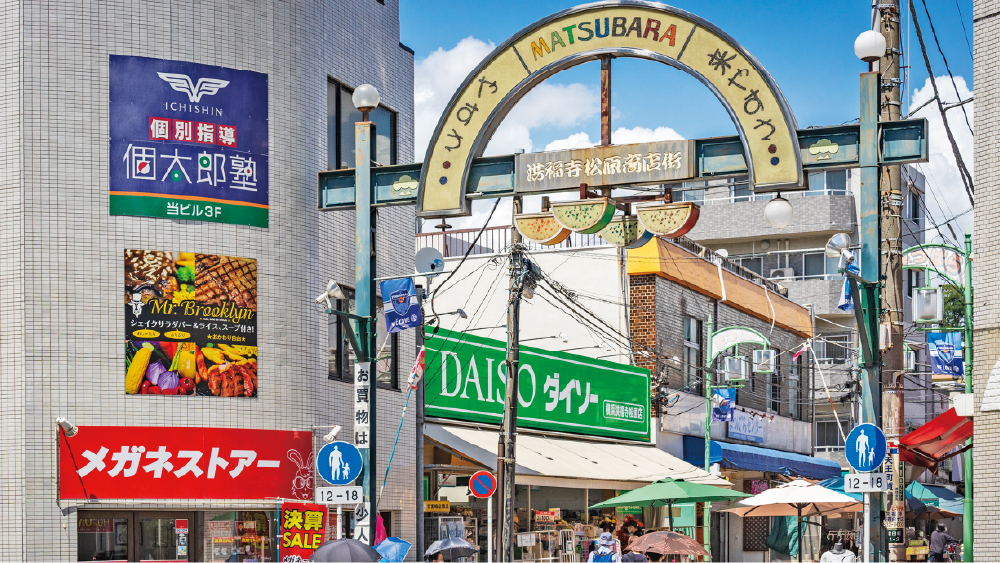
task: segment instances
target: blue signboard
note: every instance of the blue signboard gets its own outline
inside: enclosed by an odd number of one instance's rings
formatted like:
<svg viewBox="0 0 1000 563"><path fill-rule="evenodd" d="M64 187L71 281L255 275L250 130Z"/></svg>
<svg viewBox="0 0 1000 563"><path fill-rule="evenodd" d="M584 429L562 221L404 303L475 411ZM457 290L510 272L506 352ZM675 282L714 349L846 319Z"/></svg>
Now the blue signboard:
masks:
<svg viewBox="0 0 1000 563"><path fill-rule="evenodd" d="M932 373L948 375L954 377L961 377L964 373L962 333L954 332L947 333L930 333L926 334L932 365Z"/></svg>
<svg viewBox="0 0 1000 563"><path fill-rule="evenodd" d="M382 295L384 306L384 312L387 330L389 334L422 325L420 306L412 278L395 280L388 280L380 282L380 291Z"/></svg>
<svg viewBox="0 0 1000 563"><path fill-rule="evenodd" d="M845 454L850 465L858 472L872 472L881 466L886 457L887 443L884 435L880 428L870 423L857 425L848 435L845 446Z"/></svg>
<svg viewBox="0 0 1000 563"><path fill-rule="evenodd" d="M733 420L733 415L735 410L736 388L725 388L721 389L717 388L713 390L713 395L720 397L718 404L714 404L712 410L712 420L727 422Z"/></svg>
<svg viewBox="0 0 1000 563"><path fill-rule="evenodd" d="M331 485L349 485L360 475L363 464L361 455L357 447L347 442L338 441L324 445L317 454L316 462L318 474Z"/></svg>
<svg viewBox="0 0 1000 563"><path fill-rule="evenodd" d="M729 438L760 443L764 441L763 437L764 417L753 413L748 413L742 410L732 409L732 418L729 422L728 427L728 434Z"/></svg>
<svg viewBox="0 0 1000 563"><path fill-rule="evenodd" d="M111 215L133 215L207 221L268 227L268 78L266 74L187 62L128 56L111 55L109 63L110 209Z"/></svg>

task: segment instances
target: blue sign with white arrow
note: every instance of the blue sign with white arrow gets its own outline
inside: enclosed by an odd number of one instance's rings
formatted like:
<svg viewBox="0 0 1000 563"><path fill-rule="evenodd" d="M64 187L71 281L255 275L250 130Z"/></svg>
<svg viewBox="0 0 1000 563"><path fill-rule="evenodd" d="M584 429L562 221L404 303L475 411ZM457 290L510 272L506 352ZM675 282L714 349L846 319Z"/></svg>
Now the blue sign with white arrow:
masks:
<svg viewBox="0 0 1000 563"><path fill-rule="evenodd" d="M867 423L856 426L846 438L845 451L848 462L855 471L865 473L874 471L881 466L886 457L887 447L886 439L882 430L873 424Z"/></svg>
<svg viewBox="0 0 1000 563"><path fill-rule="evenodd" d="M353 482L361 473L363 462L360 452L356 446L347 442L338 441L327 444L321 448L317 454L316 463L318 472L321 477L332 485L347 485Z"/></svg>

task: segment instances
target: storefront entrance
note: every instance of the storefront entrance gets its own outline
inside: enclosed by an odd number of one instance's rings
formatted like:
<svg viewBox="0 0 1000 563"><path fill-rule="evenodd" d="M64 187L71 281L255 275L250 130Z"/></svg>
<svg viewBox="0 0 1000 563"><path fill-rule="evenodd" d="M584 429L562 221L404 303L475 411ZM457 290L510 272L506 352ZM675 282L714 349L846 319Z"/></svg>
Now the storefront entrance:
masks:
<svg viewBox="0 0 1000 563"><path fill-rule="evenodd" d="M213 561L276 561L275 545L275 513L270 511L101 511L81 510L77 522L78 561L140 561L163 562Z"/></svg>

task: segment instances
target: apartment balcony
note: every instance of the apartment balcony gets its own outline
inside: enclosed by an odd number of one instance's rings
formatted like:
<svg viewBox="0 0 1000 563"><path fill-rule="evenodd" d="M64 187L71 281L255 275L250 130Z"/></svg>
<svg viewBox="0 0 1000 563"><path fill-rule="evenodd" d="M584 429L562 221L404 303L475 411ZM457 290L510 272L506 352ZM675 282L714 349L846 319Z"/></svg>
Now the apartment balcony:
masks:
<svg viewBox="0 0 1000 563"><path fill-rule="evenodd" d="M846 232L855 232L856 226L855 199L849 192L841 190L795 192L784 194L793 207L793 219L790 225L781 229L774 229L765 221L763 211L768 201L773 198L773 194L734 196L696 201L701 206L698 224L685 236L700 243L712 245L729 241L737 242L763 238L782 238L788 236L813 235L818 236Z"/></svg>
<svg viewBox="0 0 1000 563"><path fill-rule="evenodd" d="M842 276L836 279L808 278L802 278L776 279L782 286L788 289L788 298L801 305L810 304L814 307L815 314L820 316L839 315L849 315L849 312L845 312L837 308L844 283Z"/></svg>

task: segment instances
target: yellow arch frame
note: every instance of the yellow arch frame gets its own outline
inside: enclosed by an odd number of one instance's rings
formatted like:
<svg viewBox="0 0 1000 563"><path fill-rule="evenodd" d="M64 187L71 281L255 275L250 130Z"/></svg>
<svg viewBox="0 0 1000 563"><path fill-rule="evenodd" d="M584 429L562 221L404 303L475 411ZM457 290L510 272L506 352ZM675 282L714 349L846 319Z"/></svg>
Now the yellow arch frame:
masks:
<svg viewBox="0 0 1000 563"><path fill-rule="evenodd" d="M472 159L480 156L502 119L530 89L559 71L608 55L655 60L685 71L702 81L724 105L736 125L744 146L751 183L756 191L779 191L799 188L804 184L794 116L776 83L759 62L736 41L709 22L677 8L639 0L612 0L573 7L547 17L520 31L492 52L467 78L450 101L437 126L424 158L418 193L418 215L422 217L466 216L471 213L465 190Z"/></svg>

